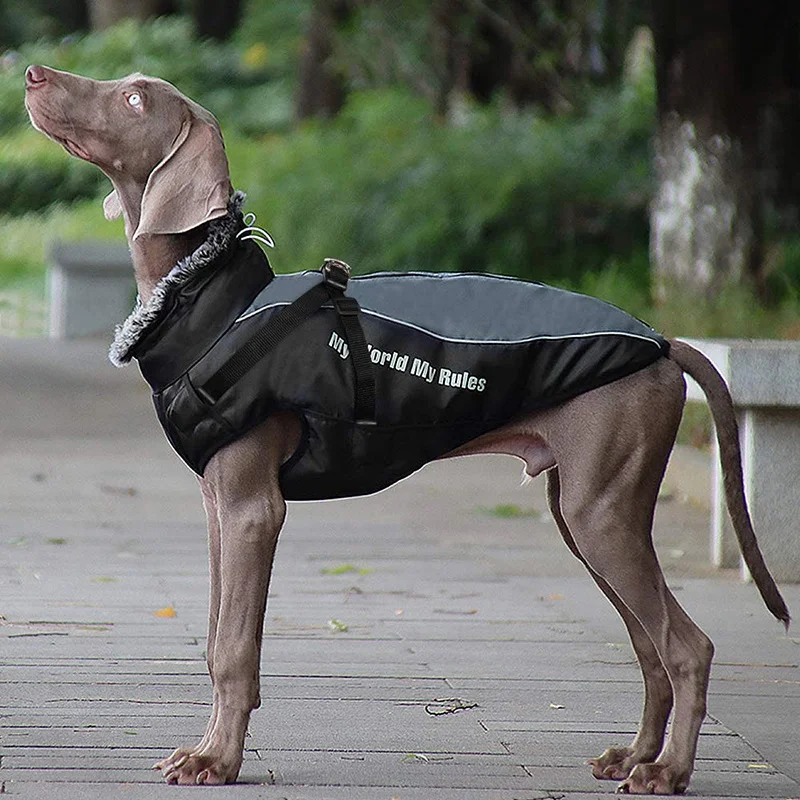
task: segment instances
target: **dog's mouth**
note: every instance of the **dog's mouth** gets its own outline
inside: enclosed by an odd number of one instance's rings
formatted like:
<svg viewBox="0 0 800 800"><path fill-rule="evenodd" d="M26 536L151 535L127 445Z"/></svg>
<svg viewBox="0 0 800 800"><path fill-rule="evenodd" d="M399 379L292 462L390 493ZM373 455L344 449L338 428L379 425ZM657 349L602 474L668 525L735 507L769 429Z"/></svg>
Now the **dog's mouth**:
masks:
<svg viewBox="0 0 800 800"><path fill-rule="evenodd" d="M33 127L63 147L72 156L88 161L93 161L87 150L73 140L66 137L57 135L47 129L50 127L64 127L52 119L38 107L34 107L26 96L26 106L31 123Z"/></svg>
<svg viewBox="0 0 800 800"><path fill-rule="evenodd" d="M51 136L55 141L62 145L67 152L71 155L90 162L92 160L88 152L74 141L61 137Z"/></svg>
<svg viewBox="0 0 800 800"><path fill-rule="evenodd" d="M80 159L91 162L92 158L88 151L76 142L68 138L56 135L49 132L39 124L34 126L51 139L62 146L69 154Z"/></svg>

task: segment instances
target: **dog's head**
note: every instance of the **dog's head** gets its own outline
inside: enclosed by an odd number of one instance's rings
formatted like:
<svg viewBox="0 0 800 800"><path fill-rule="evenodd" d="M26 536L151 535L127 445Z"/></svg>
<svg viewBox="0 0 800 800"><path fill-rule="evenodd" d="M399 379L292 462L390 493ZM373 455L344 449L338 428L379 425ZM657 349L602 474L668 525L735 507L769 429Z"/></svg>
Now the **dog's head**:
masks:
<svg viewBox="0 0 800 800"><path fill-rule="evenodd" d="M226 213L231 190L227 160L219 126L212 114L185 96L166 81L137 74L118 80L100 81L41 66L30 66L26 73L26 106L33 126L61 145L72 155L97 165L112 181L115 190L105 199L104 210L109 220L125 212L127 236L132 239L147 235L185 232Z"/></svg>

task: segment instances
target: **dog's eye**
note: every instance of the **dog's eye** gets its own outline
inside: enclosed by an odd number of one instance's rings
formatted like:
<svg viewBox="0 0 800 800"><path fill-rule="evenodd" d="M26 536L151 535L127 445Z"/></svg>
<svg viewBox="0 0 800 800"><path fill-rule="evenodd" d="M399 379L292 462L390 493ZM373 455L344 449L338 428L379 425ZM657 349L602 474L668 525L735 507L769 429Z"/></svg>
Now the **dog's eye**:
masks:
<svg viewBox="0 0 800 800"><path fill-rule="evenodd" d="M134 108L140 108L142 104L142 97L137 91L126 96L128 104Z"/></svg>

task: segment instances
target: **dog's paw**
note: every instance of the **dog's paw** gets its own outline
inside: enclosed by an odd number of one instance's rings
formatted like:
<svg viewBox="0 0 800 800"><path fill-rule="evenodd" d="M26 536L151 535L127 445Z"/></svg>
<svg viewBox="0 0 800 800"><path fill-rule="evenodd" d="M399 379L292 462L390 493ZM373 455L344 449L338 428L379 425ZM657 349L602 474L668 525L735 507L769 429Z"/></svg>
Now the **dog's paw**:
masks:
<svg viewBox="0 0 800 800"><path fill-rule="evenodd" d="M163 773L167 770L172 768L184 762L194 751L192 748L178 748L168 757L152 765L152 769L161 771Z"/></svg>
<svg viewBox="0 0 800 800"><path fill-rule="evenodd" d="M171 756L162 771L165 780L168 784L187 785L216 785L236 782L241 763L228 763L211 755L191 753L173 761Z"/></svg>
<svg viewBox="0 0 800 800"><path fill-rule="evenodd" d="M634 751L629 747L610 747L600 757L589 759L588 763L591 767L593 777L599 780L614 780L618 781L626 779L636 762L632 759Z"/></svg>
<svg viewBox="0 0 800 800"><path fill-rule="evenodd" d="M683 794L688 784L688 780L680 778L673 767L662 763L641 763L634 767L625 781L618 786L616 792L622 794L649 794L664 795Z"/></svg>

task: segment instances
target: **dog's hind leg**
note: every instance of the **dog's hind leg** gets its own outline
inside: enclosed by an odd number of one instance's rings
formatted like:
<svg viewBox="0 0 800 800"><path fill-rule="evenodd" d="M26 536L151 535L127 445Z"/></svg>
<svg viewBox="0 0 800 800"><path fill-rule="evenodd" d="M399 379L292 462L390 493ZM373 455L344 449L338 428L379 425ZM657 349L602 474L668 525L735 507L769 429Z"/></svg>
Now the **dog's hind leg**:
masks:
<svg viewBox="0 0 800 800"><path fill-rule="evenodd" d="M637 764L620 788L629 793L673 794L686 789L693 767L700 727L705 716L708 681L713 650L711 642L691 620L668 589L652 543L651 530L657 495L683 406L683 385L675 366L664 360L634 375L584 395L560 407L545 423L545 437L555 453L561 479L561 511L583 561L607 584L649 637L671 682L675 717L665 744L655 761Z"/></svg>
<svg viewBox="0 0 800 800"><path fill-rule="evenodd" d="M667 723L672 707L672 690L669 678L651 640L639 622L607 582L591 568L579 551L561 511L560 496L560 480L557 466L547 471L547 491L548 503L553 517L565 542L571 551L584 565L600 589L623 619L642 672L644 684L644 704L638 731L630 746L608 748L602 755L589 761L594 777L599 779L622 780L626 778L637 763L654 761L661 751Z"/></svg>
<svg viewBox="0 0 800 800"><path fill-rule="evenodd" d="M574 534L576 544L587 564L611 589L639 623L651 640L671 682L674 706L674 719L666 744L655 761L642 762L634 766L621 788L628 793L671 794L683 791L688 784L693 768L700 728L706 713L706 699L713 647L710 641L691 620L668 589L654 551L627 534L620 535L627 523L621 518L609 518L607 512L588 515L571 513L565 504L565 515Z"/></svg>

